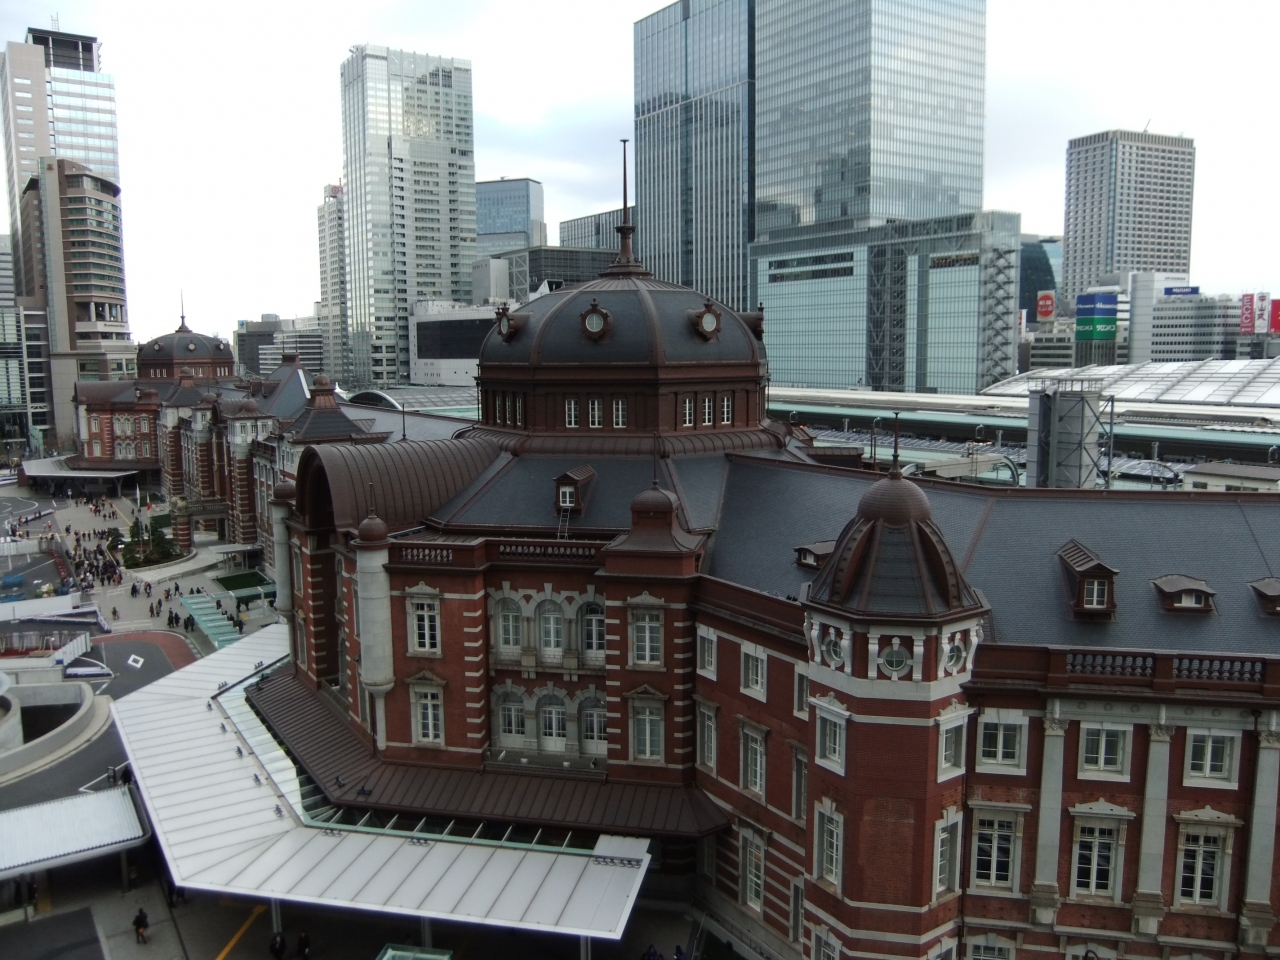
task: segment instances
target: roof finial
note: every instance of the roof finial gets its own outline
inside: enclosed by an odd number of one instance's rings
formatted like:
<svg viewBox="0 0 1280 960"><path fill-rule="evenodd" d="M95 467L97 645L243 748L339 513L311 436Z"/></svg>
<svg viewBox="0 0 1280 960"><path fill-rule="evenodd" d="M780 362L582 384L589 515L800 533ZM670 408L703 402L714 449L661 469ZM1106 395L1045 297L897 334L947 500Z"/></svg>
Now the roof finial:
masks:
<svg viewBox="0 0 1280 960"><path fill-rule="evenodd" d="M899 413L895 412L894 417L894 442L892 458L889 474L890 477L898 478L902 477L899 461Z"/></svg>
<svg viewBox="0 0 1280 960"><path fill-rule="evenodd" d="M374 484L371 480L368 484L368 493L369 509L368 518L374 518L377 516L374 504Z"/></svg>
<svg viewBox="0 0 1280 960"><path fill-rule="evenodd" d="M185 320L185 305L184 292L180 289L180 326L177 332L190 332Z"/></svg>
<svg viewBox="0 0 1280 960"><path fill-rule="evenodd" d="M627 182L627 149L628 139L622 137L623 153L623 202L621 223L615 228L620 237L619 253L614 263L601 273L601 277L620 277L624 276L647 277L653 275L646 270L633 253L632 238L636 227L630 222Z"/></svg>
<svg viewBox="0 0 1280 960"><path fill-rule="evenodd" d="M659 489L659 469L660 447L661 440L659 432L655 431L654 436L653 459L653 466L652 489Z"/></svg>

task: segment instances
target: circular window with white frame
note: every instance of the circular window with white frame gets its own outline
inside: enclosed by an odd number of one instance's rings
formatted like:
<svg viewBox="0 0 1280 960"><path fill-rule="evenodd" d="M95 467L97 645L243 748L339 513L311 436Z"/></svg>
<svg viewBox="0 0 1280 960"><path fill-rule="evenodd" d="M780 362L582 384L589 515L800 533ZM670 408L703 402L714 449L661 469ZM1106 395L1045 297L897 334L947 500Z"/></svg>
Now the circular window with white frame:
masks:
<svg viewBox="0 0 1280 960"><path fill-rule="evenodd" d="M910 653L902 644L900 639L894 638L889 644L881 648L879 658L879 664L882 671L892 678L900 678L909 672L912 666L912 658Z"/></svg>
<svg viewBox="0 0 1280 960"><path fill-rule="evenodd" d="M946 656L946 670L953 674L963 670L967 661L967 650L962 632L954 632L948 639L948 646Z"/></svg>

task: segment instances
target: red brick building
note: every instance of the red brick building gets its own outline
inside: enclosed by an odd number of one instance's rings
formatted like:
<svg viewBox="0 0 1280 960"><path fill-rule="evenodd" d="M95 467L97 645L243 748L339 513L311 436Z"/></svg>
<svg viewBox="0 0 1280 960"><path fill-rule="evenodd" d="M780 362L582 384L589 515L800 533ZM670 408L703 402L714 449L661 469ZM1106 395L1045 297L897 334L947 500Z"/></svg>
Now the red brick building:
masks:
<svg viewBox="0 0 1280 960"><path fill-rule="evenodd" d="M481 422L446 441L308 447L272 502L280 607L293 625L296 663L249 697L307 775L318 817L421 820L421 829L564 843L605 832L649 836L654 859L647 894L697 908L746 955L999 960L1051 957L1218 958L1280 951L1274 861L1280 762L1280 512L1272 495L1164 494L985 489L878 476L830 464L804 431L764 418L762 317L740 316L692 291L651 279L625 249L598 282L541 298L497 322L480 356Z"/></svg>

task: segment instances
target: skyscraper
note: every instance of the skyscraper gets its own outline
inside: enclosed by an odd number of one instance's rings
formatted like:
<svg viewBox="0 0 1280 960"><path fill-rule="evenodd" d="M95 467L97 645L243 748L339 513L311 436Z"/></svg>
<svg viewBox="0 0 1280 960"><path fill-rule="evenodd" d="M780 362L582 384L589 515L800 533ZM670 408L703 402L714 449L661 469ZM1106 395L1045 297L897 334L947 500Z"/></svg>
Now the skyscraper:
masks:
<svg viewBox="0 0 1280 960"><path fill-rule="evenodd" d="M834 220L848 220L858 230L898 220L916 220L976 212L982 208L985 62L985 0L950 0L923 5L913 0L755 0L755 227L757 240L778 240L790 230Z"/></svg>
<svg viewBox="0 0 1280 960"><path fill-rule="evenodd" d="M477 257L486 257L517 249L546 246L547 232L544 217L543 186L539 181L522 178L480 182L476 184Z"/></svg>
<svg viewBox="0 0 1280 960"><path fill-rule="evenodd" d="M747 249L753 235L752 217L754 126L754 0L679 0L634 24L637 253L658 278L691 286L739 310L748 306Z"/></svg>
<svg viewBox="0 0 1280 960"><path fill-rule="evenodd" d="M15 287L14 266L9 235L0 235L0 307L15 306Z"/></svg>
<svg viewBox="0 0 1280 960"><path fill-rule="evenodd" d="M29 27L24 43L6 42L0 62L0 94L2 98L6 152L6 182L17 295L30 296L30 278L22 274L20 207L22 193L30 179L39 175L40 157L61 157L83 164L98 174L118 184L120 179L117 142L114 80L100 69L100 44L97 38Z"/></svg>
<svg viewBox="0 0 1280 960"><path fill-rule="evenodd" d="M471 62L367 45L354 47L341 69L344 157L348 322L351 336L352 380L357 383L409 382L409 312L414 301L421 299L469 300L476 237L471 78Z"/></svg>
<svg viewBox="0 0 1280 960"><path fill-rule="evenodd" d="M559 222L559 246L583 248L620 249L620 237L615 228L623 222L624 211L620 208L561 222ZM635 206L631 204L629 211L630 222L635 222Z"/></svg>
<svg viewBox="0 0 1280 960"><path fill-rule="evenodd" d="M317 210L319 266L321 290L317 311L319 326L324 338L326 371L332 379L342 384L349 383L351 375L347 293L346 286L346 245L345 200L342 185L325 185L322 202Z"/></svg>
<svg viewBox="0 0 1280 960"><path fill-rule="evenodd" d="M1138 271L1187 274L1189 270L1195 159L1194 141L1188 138L1115 130L1070 140L1067 151L1063 278L1064 300L1069 303L1105 274Z"/></svg>

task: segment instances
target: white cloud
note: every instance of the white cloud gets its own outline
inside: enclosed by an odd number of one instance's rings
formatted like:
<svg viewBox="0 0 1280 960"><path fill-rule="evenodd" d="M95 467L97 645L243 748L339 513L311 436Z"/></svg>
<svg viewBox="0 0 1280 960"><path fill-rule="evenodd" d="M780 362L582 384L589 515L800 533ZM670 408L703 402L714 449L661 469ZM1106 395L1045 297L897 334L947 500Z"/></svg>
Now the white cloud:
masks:
<svg viewBox="0 0 1280 960"><path fill-rule="evenodd" d="M619 204L618 140L632 131L632 21L661 7L661 0L450 0L191 4L65 0L58 5L61 29L98 35L104 40L104 65L117 82L130 313L138 340L174 327L180 290L185 291L188 318L200 329L229 333L236 320L266 312L305 313L318 293L315 212L322 186L342 176L338 67L352 44L369 42L470 59L475 69L477 173L480 179L529 176L543 181L552 236L559 221ZM1276 133L1269 109L1275 90L1266 45L1254 41L1277 34L1280 4L1227 0L1208 11L1202 3L991 0L988 11L987 206L1022 212L1027 231L1061 231L1063 153L1068 138L1120 126L1194 136L1199 147L1192 276L1208 290L1280 289L1276 239L1269 227L1280 215L1280 200L1272 189ZM20 41L27 26L47 24L48 6L17 0L0 8L0 38Z"/></svg>

